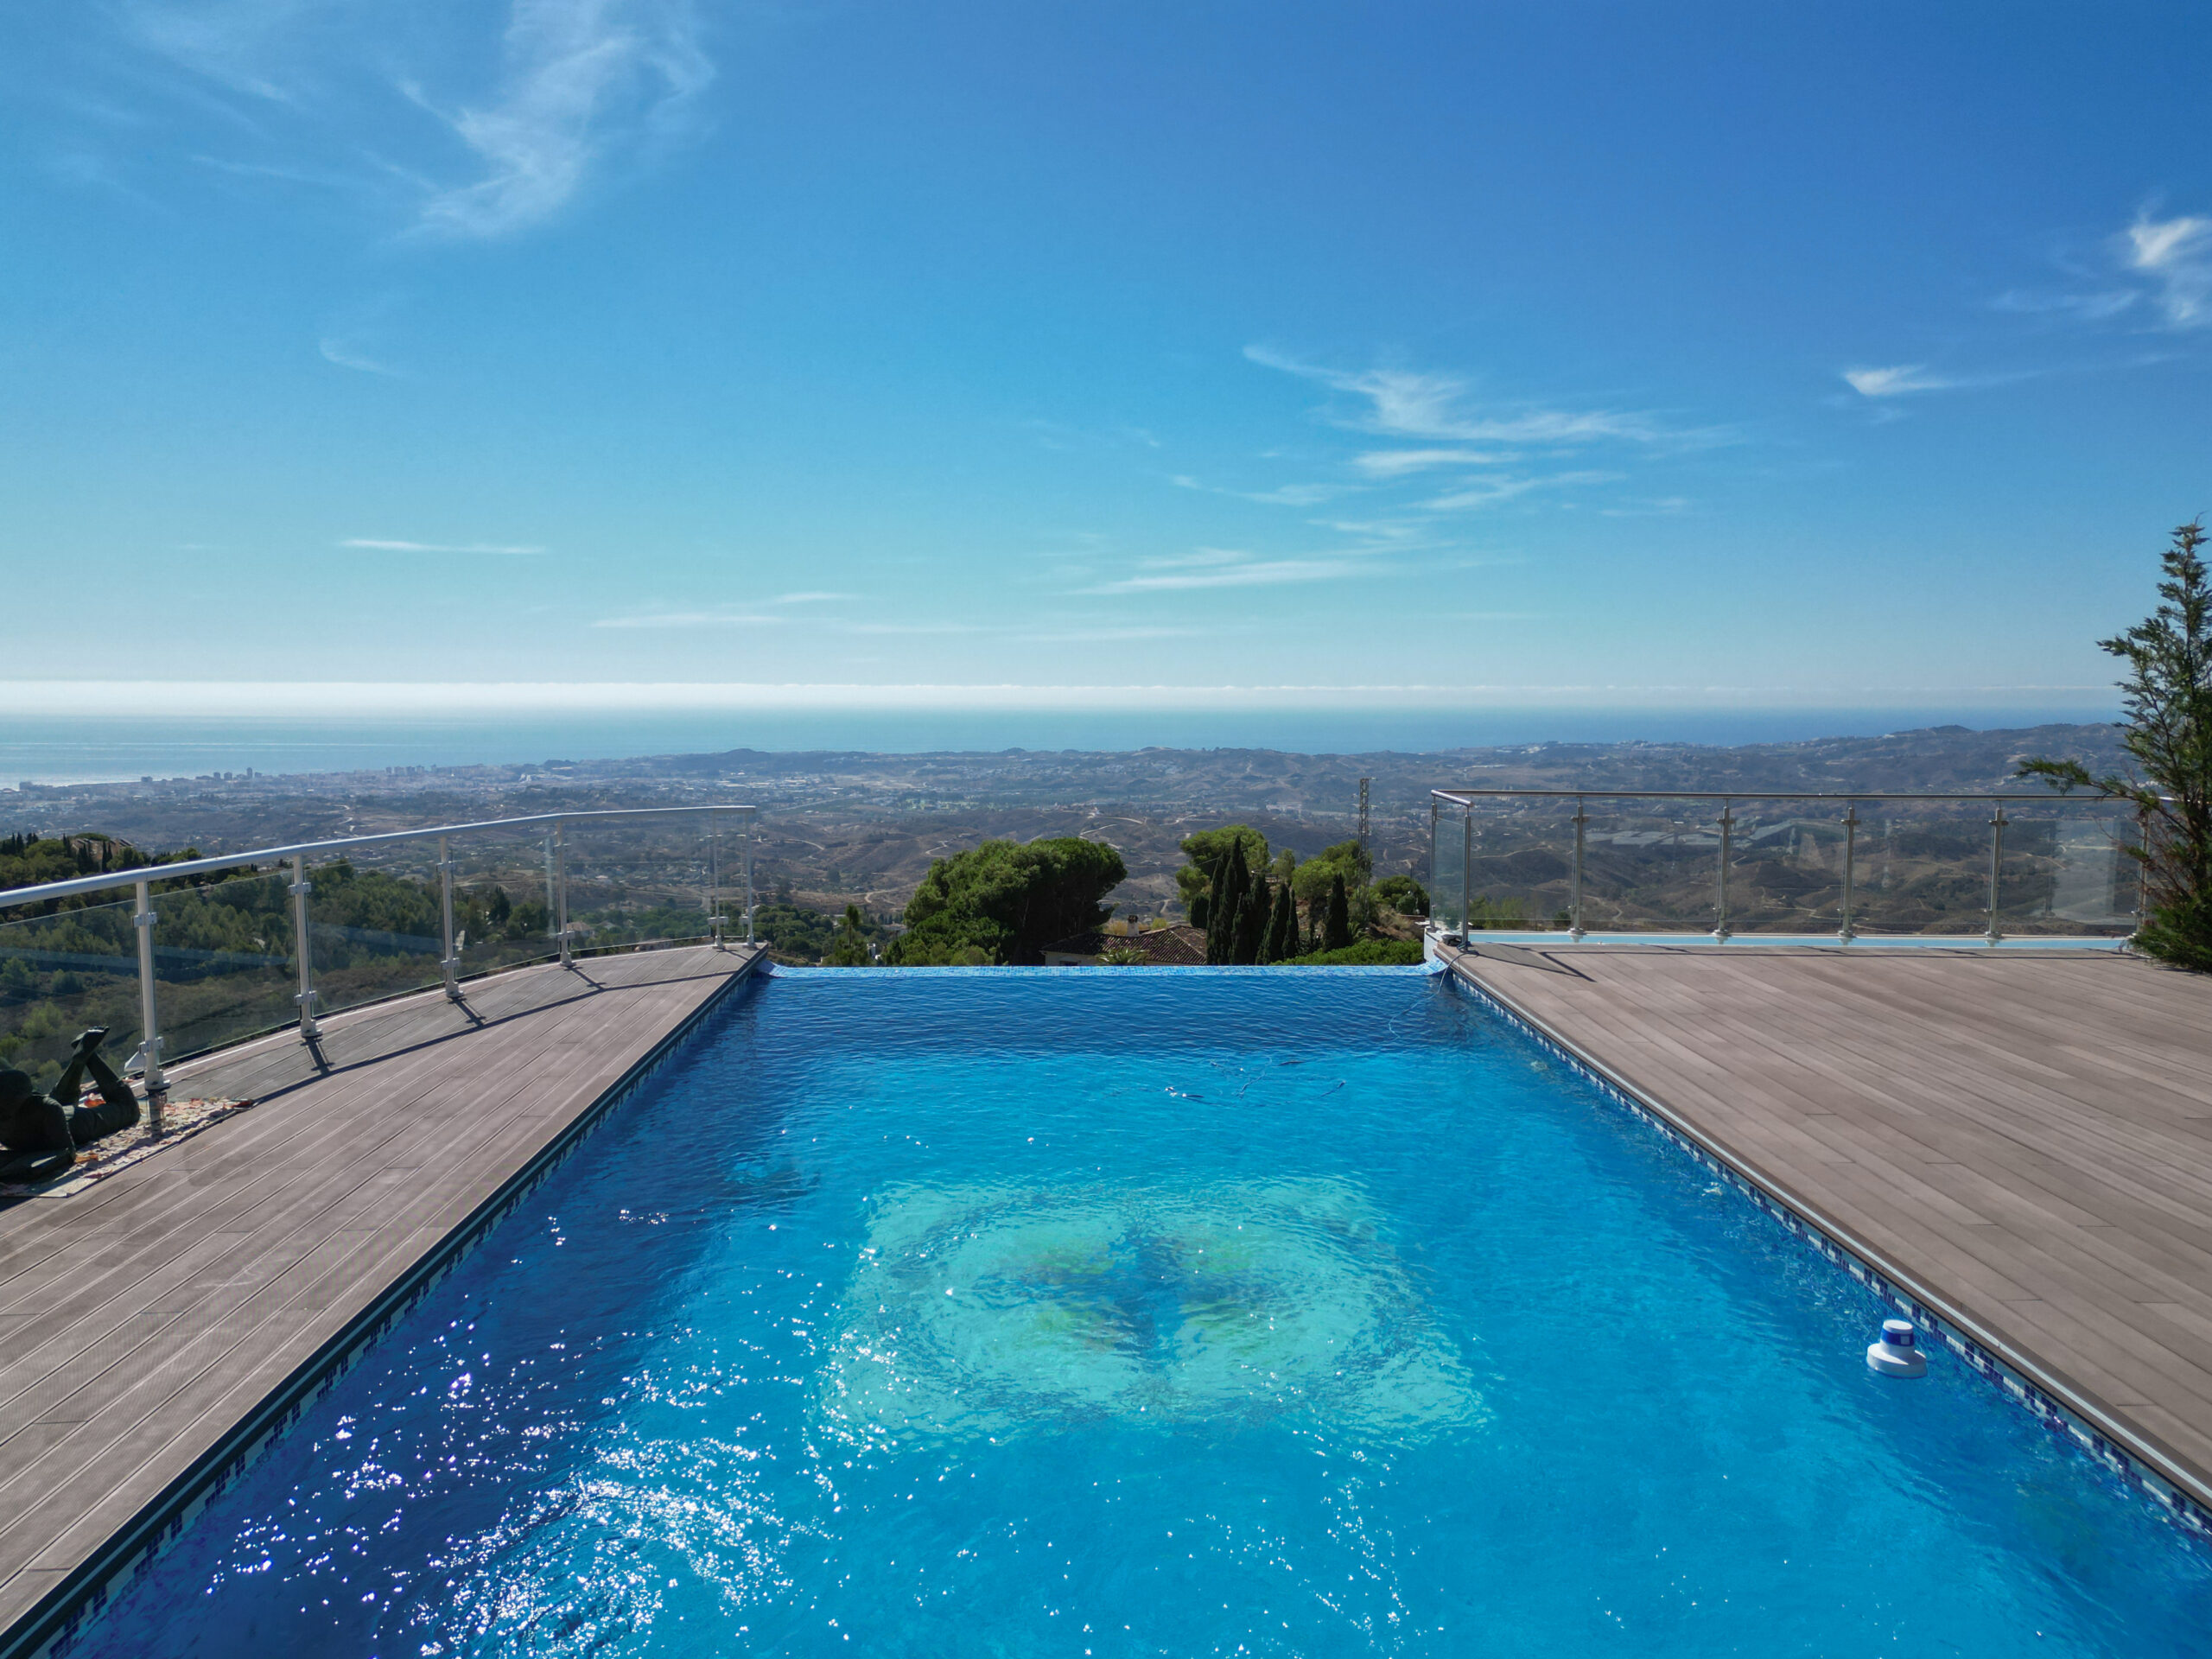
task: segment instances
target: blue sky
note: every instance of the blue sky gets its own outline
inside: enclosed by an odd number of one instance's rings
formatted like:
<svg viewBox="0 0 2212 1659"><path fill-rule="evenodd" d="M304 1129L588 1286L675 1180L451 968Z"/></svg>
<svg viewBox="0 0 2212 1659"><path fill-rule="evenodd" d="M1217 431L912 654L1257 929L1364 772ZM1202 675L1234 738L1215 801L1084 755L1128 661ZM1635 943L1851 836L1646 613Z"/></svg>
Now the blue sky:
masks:
<svg viewBox="0 0 2212 1659"><path fill-rule="evenodd" d="M2200 86L2212 22L2190 7L939 5L147 0L15 10L0 29L0 548L20 601L93 582L106 632L17 623L18 706L196 708L251 682L331 683L331 706L392 700L372 683L509 686L410 696L528 704L543 682L812 686L838 705L915 703L988 684L1069 701L1365 700L2101 708L2111 667L2089 642L2144 613L2165 531L2212 505L2212 195Z"/></svg>

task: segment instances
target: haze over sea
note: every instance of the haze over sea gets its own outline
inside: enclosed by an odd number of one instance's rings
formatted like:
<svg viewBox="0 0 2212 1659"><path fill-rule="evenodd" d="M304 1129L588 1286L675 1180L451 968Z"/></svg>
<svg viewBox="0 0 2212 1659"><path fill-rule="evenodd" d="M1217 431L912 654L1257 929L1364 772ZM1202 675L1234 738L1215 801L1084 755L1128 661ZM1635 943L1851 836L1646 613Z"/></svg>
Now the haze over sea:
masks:
<svg viewBox="0 0 2212 1659"><path fill-rule="evenodd" d="M605 759L743 749L904 753L943 751L1258 747L1301 753L1424 752L1522 743L1648 741L1730 745L1881 734L1954 723L1984 729L2109 719L2109 710L2069 708L1700 709L1538 709L1153 711L1073 710L672 712L609 717L549 715L493 718L17 717L0 729L0 785L90 783L246 771L281 773Z"/></svg>

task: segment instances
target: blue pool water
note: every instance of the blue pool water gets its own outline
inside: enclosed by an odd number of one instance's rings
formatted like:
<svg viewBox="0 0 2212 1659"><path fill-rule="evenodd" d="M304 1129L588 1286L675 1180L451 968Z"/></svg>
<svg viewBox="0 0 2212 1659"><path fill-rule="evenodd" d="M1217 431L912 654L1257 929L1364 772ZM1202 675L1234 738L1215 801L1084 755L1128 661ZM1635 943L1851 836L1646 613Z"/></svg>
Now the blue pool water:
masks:
<svg viewBox="0 0 2212 1659"><path fill-rule="evenodd" d="M1862 1358L1882 1310L1850 1280L1446 984L1412 970L835 971L787 974L743 993L92 1628L86 1649L105 1655L1701 1655L2156 1656L2212 1652L2212 1558L1943 1353L1917 1383L1876 1378Z"/></svg>

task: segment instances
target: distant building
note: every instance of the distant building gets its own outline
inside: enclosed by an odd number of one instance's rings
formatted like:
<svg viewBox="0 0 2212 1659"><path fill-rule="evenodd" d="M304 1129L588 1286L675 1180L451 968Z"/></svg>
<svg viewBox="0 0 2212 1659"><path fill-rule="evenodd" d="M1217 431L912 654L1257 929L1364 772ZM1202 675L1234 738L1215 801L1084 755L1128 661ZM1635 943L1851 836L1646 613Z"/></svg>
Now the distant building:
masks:
<svg viewBox="0 0 2212 1659"><path fill-rule="evenodd" d="M1091 931L1044 945L1041 954L1046 966L1096 965L1108 951L1133 951L1142 955L1142 963L1131 965L1161 966L1205 965L1205 936L1203 929L1187 925L1118 934Z"/></svg>

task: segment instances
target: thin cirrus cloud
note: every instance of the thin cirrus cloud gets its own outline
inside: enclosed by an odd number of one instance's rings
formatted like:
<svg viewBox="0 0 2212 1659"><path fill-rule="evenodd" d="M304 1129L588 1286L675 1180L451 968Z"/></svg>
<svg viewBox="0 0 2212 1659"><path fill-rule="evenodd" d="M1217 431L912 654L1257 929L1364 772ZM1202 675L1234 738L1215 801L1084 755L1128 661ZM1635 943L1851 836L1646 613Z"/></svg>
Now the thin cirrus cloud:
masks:
<svg viewBox="0 0 2212 1659"><path fill-rule="evenodd" d="M1427 505L1434 512L1459 512L1491 506L1539 490L1618 482L1624 475L1619 473L1585 470L1530 477L1501 476L1471 480L1460 488L1429 501Z"/></svg>
<svg viewBox="0 0 2212 1659"><path fill-rule="evenodd" d="M1362 429L1398 437L1465 443L1575 445L1609 441L1641 444L1697 443L1721 441L1726 435L1719 429L1673 430L1649 413L1606 410L1569 410L1520 404L1491 411L1469 408L1469 382L1449 373L1392 369L1344 371L1305 362L1267 346L1254 344L1243 349L1248 361L1366 399L1368 410L1350 423Z"/></svg>
<svg viewBox="0 0 2212 1659"><path fill-rule="evenodd" d="M318 341L319 354L326 360L338 366L358 372L388 377L397 377L401 372L379 362L354 348L340 339L326 337Z"/></svg>
<svg viewBox="0 0 2212 1659"><path fill-rule="evenodd" d="M1491 465L1510 458L1499 453L1454 448L1425 448L1367 452L1353 457L1353 466L1367 476L1380 480L1395 480L1420 472L1445 467Z"/></svg>
<svg viewBox="0 0 2212 1659"><path fill-rule="evenodd" d="M1931 372L1923 365L1910 364L1883 367L1859 367L1841 371L1842 378L1861 396L1871 398L1883 398L1919 392L1953 389L1963 384L1960 379Z"/></svg>
<svg viewBox="0 0 2212 1659"><path fill-rule="evenodd" d="M2128 267L2149 278L2156 286L2155 302L2171 327L2197 327L2212 322L2212 217L2181 216L2158 222L2139 217L2125 233L2124 256Z"/></svg>
<svg viewBox="0 0 2212 1659"><path fill-rule="evenodd" d="M1188 556L1147 561L1137 575L1077 590L1089 595L1128 594L1288 585L1331 580L1372 571L1376 566L1341 558L1294 558L1259 559L1230 550L1205 549Z"/></svg>
<svg viewBox="0 0 2212 1659"><path fill-rule="evenodd" d="M715 79L693 0L508 0L489 39L469 14L429 0L400 0L376 8L304 3L300 0L128 0L118 14L128 43L182 75L168 91L181 105L216 116L219 153L193 159L234 176L291 187L312 182L393 207L423 235L475 239L505 237L549 219L621 161L644 162L700 132L702 97Z"/></svg>
<svg viewBox="0 0 2212 1659"><path fill-rule="evenodd" d="M791 620L780 615L712 610L693 610L651 613L598 619L589 626L602 629L690 629L781 625Z"/></svg>
<svg viewBox="0 0 2212 1659"><path fill-rule="evenodd" d="M409 540L357 537L344 540L338 544L346 549L411 553L507 556L532 556L543 554L548 550L543 545L481 543L427 543Z"/></svg>
<svg viewBox="0 0 2212 1659"><path fill-rule="evenodd" d="M500 79L490 99L443 110L416 86L403 86L407 95L447 124L480 162L480 177L435 193L423 208L423 228L467 237L497 237L548 219L565 205L611 149L622 145L671 142L692 128L696 101L715 73L699 46L692 8L682 0L514 0L503 40Z"/></svg>

